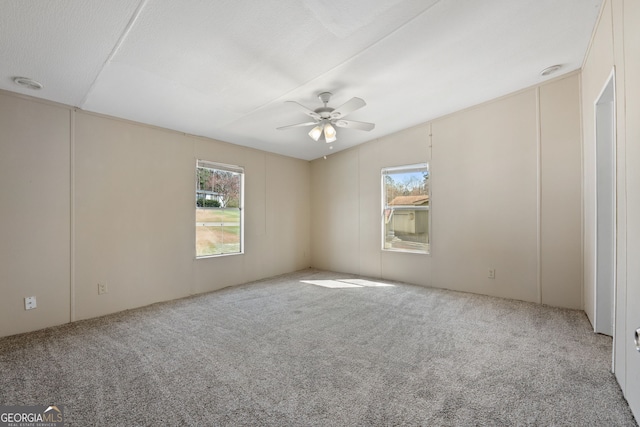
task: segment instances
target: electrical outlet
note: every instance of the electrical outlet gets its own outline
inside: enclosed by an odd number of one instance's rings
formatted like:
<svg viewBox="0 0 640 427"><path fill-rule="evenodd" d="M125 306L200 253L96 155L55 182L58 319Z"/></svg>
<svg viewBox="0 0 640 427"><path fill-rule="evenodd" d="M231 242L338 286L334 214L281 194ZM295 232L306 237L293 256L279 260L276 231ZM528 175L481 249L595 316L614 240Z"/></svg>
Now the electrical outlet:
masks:
<svg viewBox="0 0 640 427"><path fill-rule="evenodd" d="M101 282L103 283L98 283L98 294L101 295L105 294L108 292L107 283L105 282Z"/></svg>
<svg viewBox="0 0 640 427"><path fill-rule="evenodd" d="M34 296L30 297L26 297L24 300L25 306L25 310L29 310L34 309L37 307L36 302L36 297Z"/></svg>
<svg viewBox="0 0 640 427"><path fill-rule="evenodd" d="M493 279L495 279L495 269L493 268L489 268L488 271L488 278Z"/></svg>

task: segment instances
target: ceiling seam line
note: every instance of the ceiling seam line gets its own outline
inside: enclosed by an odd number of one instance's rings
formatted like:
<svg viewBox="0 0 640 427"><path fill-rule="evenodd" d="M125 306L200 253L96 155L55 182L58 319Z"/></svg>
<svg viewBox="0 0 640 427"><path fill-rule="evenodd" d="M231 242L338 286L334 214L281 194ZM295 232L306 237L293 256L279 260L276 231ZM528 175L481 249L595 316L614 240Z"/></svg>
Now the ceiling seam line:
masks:
<svg viewBox="0 0 640 427"><path fill-rule="evenodd" d="M283 95L273 100L267 102L246 113L251 114L269 105L281 100L289 94L310 83L318 79L324 75L340 67L356 58L386 39L399 31L421 16L430 11L434 7L441 2L441 0L437 0L425 10L424 10L388 33L376 40L335 66L323 72L323 73L308 80L288 91Z"/></svg>
<svg viewBox="0 0 640 427"><path fill-rule="evenodd" d="M103 64L90 86L79 106L79 108L83 108L93 90L96 85L98 80L103 73L107 66L112 60L117 53L135 24L146 5L149 0L141 0L139 4L109 55Z"/></svg>

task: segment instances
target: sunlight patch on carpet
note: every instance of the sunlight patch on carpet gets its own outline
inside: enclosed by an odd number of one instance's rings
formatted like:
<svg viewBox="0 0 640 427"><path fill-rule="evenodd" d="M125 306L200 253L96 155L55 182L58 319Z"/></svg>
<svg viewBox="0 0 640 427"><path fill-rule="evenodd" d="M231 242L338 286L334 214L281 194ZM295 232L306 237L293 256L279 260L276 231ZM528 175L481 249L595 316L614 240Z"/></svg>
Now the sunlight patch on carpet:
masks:
<svg viewBox="0 0 640 427"><path fill-rule="evenodd" d="M326 280L301 280L302 283L310 284L327 288L351 288L374 287L394 287L394 285L380 282L375 282L364 279L330 279Z"/></svg>
<svg viewBox="0 0 640 427"><path fill-rule="evenodd" d="M380 282L376 282L364 279L343 279L345 280L340 280L340 281L365 287L394 287L395 285L387 283Z"/></svg>

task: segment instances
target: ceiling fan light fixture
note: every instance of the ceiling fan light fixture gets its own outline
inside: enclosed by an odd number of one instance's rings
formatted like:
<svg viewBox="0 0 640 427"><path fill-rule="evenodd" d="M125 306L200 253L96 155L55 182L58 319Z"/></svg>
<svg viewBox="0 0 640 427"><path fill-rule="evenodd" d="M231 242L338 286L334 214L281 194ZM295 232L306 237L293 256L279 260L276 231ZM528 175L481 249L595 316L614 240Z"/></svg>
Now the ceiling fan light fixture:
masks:
<svg viewBox="0 0 640 427"><path fill-rule="evenodd" d="M322 123L320 123L311 130L308 134L314 141L318 141L323 131Z"/></svg>
<svg viewBox="0 0 640 427"><path fill-rule="evenodd" d="M336 141L336 131L334 127L328 122L327 122L324 127L324 134L326 142L329 143Z"/></svg>
<svg viewBox="0 0 640 427"><path fill-rule="evenodd" d="M336 127L347 128L368 131L372 130L375 126L373 123L369 123L350 120L342 120L343 117L367 105L364 100L360 98L354 97L345 103L336 108L328 107L327 105L332 95L330 92L321 92L318 97L324 106L312 110L295 101L286 101L292 105L296 105L304 111L307 116L311 117L313 121L278 127L277 130L292 129L300 127L314 126L308 133L309 137L316 141L322 140L327 143L334 143L337 139L337 131Z"/></svg>

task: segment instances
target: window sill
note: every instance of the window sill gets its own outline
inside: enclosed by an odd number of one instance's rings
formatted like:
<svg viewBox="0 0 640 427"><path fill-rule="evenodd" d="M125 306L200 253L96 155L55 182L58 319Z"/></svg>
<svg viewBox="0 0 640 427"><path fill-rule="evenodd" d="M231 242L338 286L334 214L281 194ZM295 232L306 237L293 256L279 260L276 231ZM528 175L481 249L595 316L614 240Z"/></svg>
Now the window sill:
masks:
<svg viewBox="0 0 640 427"><path fill-rule="evenodd" d="M389 249L384 248L380 249L384 252L393 253L407 253L425 255L430 255L430 251L423 251L407 249Z"/></svg>
<svg viewBox="0 0 640 427"><path fill-rule="evenodd" d="M195 259L196 260L208 259L215 258L225 257L229 256L244 255L244 252L240 252L236 253L218 254L200 256L196 256Z"/></svg>

